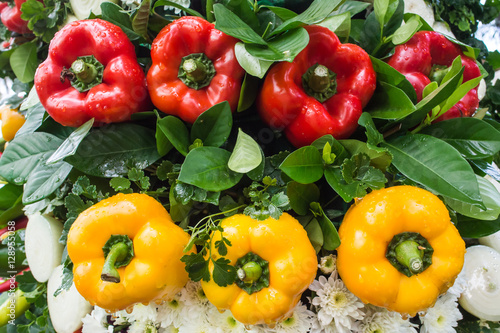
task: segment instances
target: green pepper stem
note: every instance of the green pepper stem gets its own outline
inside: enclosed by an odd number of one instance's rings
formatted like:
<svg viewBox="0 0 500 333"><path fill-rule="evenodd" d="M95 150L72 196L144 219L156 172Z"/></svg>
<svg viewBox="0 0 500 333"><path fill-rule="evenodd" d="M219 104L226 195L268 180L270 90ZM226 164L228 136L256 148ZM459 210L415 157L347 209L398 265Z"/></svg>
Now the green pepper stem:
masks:
<svg viewBox="0 0 500 333"><path fill-rule="evenodd" d="M450 67L435 65L432 69L429 75L429 77L432 82L436 82L440 85L442 81L449 71L450 71L451 67Z"/></svg>
<svg viewBox="0 0 500 333"><path fill-rule="evenodd" d="M115 262L124 260L127 256L129 252L129 248L126 243L120 242L113 245L110 250L106 258L102 271L101 275L101 279L108 282L119 283L120 281L120 277L118 271L115 266Z"/></svg>
<svg viewBox="0 0 500 333"><path fill-rule="evenodd" d="M186 73L186 74L189 78L190 79L196 82L200 82L204 80L206 78L207 74L207 68L202 62L195 59L187 59L183 64L183 69Z"/></svg>
<svg viewBox="0 0 500 333"><path fill-rule="evenodd" d="M86 62L81 59L77 59L72 63L71 68L77 79L84 83L88 84L95 80L98 74L98 70L97 69L93 64L89 63Z"/></svg>
<svg viewBox="0 0 500 333"><path fill-rule="evenodd" d="M239 279L244 282L247 283L251 284L259 280L262 275L263 270L261 266L258 263L251 261L249 262L248 262L242 267L237 270L237 274Z"/></svg>
<svg viewBox="0 0 500 333"><path fill-rule="evenodd" d="M302 79L302 85L305 92L309 95L313 97L322 103L329 99L331 97L336 94L337 85L336 78L336 74L325 66L317 63L312 66L303 74Z"/></svg>
<svg viewBox="0 0 500 333"><path fill-rule="evenodd" d="M322 65L319 65L314 68L312 75L309 78L308 82L309 86L313 91L321 93L322 92L326 91L331 85L331 81L330 76L328 70L328 68Z"/></svg>
<svg viewBox="0 0 500 333"><path fill-rule="evenodd" d="M396 258L400 264L405 266L414 274L421 272L423 265L423 252L420 248L421 246L416 242L412 240L408 240L399 244L395 249L396 254Z"/></svg>

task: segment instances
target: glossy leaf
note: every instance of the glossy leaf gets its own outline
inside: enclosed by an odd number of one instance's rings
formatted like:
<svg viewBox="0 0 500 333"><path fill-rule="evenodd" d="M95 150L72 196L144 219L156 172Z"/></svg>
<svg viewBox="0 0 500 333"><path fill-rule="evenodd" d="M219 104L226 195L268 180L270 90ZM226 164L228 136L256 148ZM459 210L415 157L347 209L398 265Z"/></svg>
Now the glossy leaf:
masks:
<svg viewBox="0 0 500 333"><path fill-rule="evenodd" d="M327 28L334 32L339 38L343 42L347 42L349 38L349 34L351 25L351 14L347 12L341 14L330 16L324 20L317 24Z"/></svg>
<svg viewBox="0 0 500 333"><path fill-rule="evenodd" d="M392 36L392 40L393 44L397 45L406 43L420 28L422 24L420 20L417 16L412 16L406 23L396 30L394 34Z"/></svg>
<svg viewBox="0 0 500 333"><path fill-rule="evenodd" d="M186 126L182 120L174 116L168 116L159 120L158 120L157 124L168 140L182 155L186 156L189 151L189 144L190 146L189 138L189 134L188 130Z"/></svg>
<svg viewBox="0 0 500 333"><path fill-rule="evenodd" d="M313 217L310 221L304 228L306 230L307 234L312 246L313 246L317 253L320 251L323 246L324 238L322 230L320 225L317 219Z"/></svg>
<svg viewBox="0 0 500 333"><path fill-rule="evenodd" d="M279 167L282 171L292 179L303 184L313 183L319 180L323 175L323 162L322 157L318 150L312 146L306 146L301 148L300 148L293 152L283 161Z"/></svg>
<svg viewBox="0 0 500 333"><path fill-rule="evenodd" d="M34 79L35 72L38 66L37 47L35 43L31 42L27 42L17 47L14 51L10 57L10 65L13 71L16 76L21 82L26 83L33 81Z"/></svg>
<svg viewBox="0 0 500 333"><path fill-rule="evenodd" d="M232 187L237 184L243 175L235 172L229 169L228 164L231 153L223 149L214 147L199 147L190 151L182 165L178 180L199 187L208 191L221 191Z"/></svg>
<svg viewBox="0 0 500 333"><path fill-rule="evenodd" d="M250 43L267 46L267 42L258 34L247 24L240 18L230 10L221 4L215 4L213 8L216 19L215 25L216 29L220 30L227 34L243 41L246 43Z"/></svg>
<svg viewBox="0 0 500 333"><path fill-rule="evenodd" d="M345 140L339 140L340 144L344 147L351 156L356 155L362 153L368 155L370 159L370 164L383 171L384 171L390 166L392 159L390 154L386 150L382 151L371 149L366 142L361 141L352 139L347 139Z"/></svg>
<svg viewBox="0 0 500 333"><path fill-rule="evenodd" d="M413 135L406 135L382 144L382 146L387 147L393 158L392 164L403 174L410 179L428 188L434 192L447 197L473 204L483 205L475 175L471 167L458 151L448 144L441 140L428 135L418 134Z"/></svg>
<svg viewBox="0 0 500 333"><path fill-rule="evenodd" d="M385 62L377 58L370 56L371 61L379 82L384 82L403 90L405 94L409 97L411 101L416 103L417 97L415 90L410 82L406 78L404 75Z"/></svg>
<svg viewBox="0 0 500 333"><path fill-rule="evenodd" d="M231 109L227 101L215 105L198 116L191 129L190 137L192 142L198 139L202 140L204 146L220 147L228 138L230 134L233 122Z"/></svg>
<svg viewBox="0 0 500 333"><path fill-rule="evenodd" d="M298 53L300 53L307 45L309 41L309 36L307 32L304 28L298 28L296 29L290 30L280 35L268 42L268 47L264 47L254 44L245 44L246 51L256 58L268 61L292 61Z"/></svg>
<svg viewBox="0 0 500 333"><path fill-rule="evenodd" d="M60 139L53 135L46 133L38 132L17 137L9 143L0 160L0 176L12 183L18 185L24 184L32 170L42 162L44 162L59 147L63 140Z"/></svg>
<svg viewBox="0 0 500 333"><path fill-rule="evenodd" d="M257 142L250 136L239 129L237 139L235 145L228 162L228 166L232 171L240 173L246 173L257 168L261 164L262 160L262 156L261 149Z"/></svg>
<svg viewBox="0 0 500 333"><path fill-rule="evenodd" d="M297 214L302 215L307 215L310 211L310 203L319 201L320 195L320 191L317 185L313 183L309 184L303 184L293 181L288 183L287 188L287 195L290 201L290 206Z"/></svg>
<svg viewBox="0 0 500 333"><path fill-rule="evenodd" d="M462 237L471 238L478 238L487 236L492 234L500 230L500 217L494 220L480 220L473 218L461 215L457 215L456 219L457 219L455 226L456 226L459 232Z"/></svg>
<svg viewBox="0 0 500 333"><path fill-rule="evenodd" d="M75 154L77 149L81 142L85 137L91 129L94 122L93 118L82 125L68 136L68 137L54 153L50 156L46 162L48 164L55 163L60 161L67 157Z"/></svg>
<svg viewBox="0 0 500 333"><path fill-rule="evenodd" d="M388 83L380 81L378 84L370 104L372 105L367 110L373 118L389 120L396 119L401 119L409 115L414 112L416 108L412 101L405 92L401 89Z"/></svg>
<svg viewBox="0 0 500 333"><path fill-rule="evenodd" d="M242 42L238 42L235 46L235 55L239 63L245 71L249 74L262 79L265 75L270 66L274 63L273 61L260 59L254 56L247 51L244 44Z"/></svg>
<svg viewBox="0 0 500 333"><path fill-rule="evenodd" d="M63 161L60 161L56 163L48 164L41 163L30 173L25 186L23 196L23 204L29 204L38 201L47 197L60 187L67 178L73 167L69 164Z"/></svg>
<svg viewBox="0 0 500 333"><path fill-rule="evenodd" d="M485 210L481 209L475 205L452 199L445 198L446 204L454 210L462 215L482 220L494 220L498 218L500 213L500 194L496 188L491 182L484 178L476 175L482 200L486 208Z"/></svg>
<svg viewBox="0 0 500 333"><path fill-rule="evenodd" d="M475 118L467 117L455 118L439 122L423 129L420 133L431 135L448 143L460 152L465 158L472 159L480 159L494 155L500 151L500 132L487 122Z"/></svg>
<svg viewBox="0 0 500 333"><path fill-rule="evenodd" d="M22 127L18 131L15 136L20 136L24 134L29 134L34 132L42 125L44 118L46 112L43 106L39 102L32 107L29 108L26 116L26 120Z"/></svg>
<svg viewBox="0 0 500 333"><path fill-rule="evenodd" d="M66 161L71 164L77 169L87 174L95 176L112 178L126 174L130 168L143 169L159 159L154 132L153 130L144 127L136 124L126 123L120 124L114 124L94 130L87 135L80 145L75 155L67 157Z"/></svg>

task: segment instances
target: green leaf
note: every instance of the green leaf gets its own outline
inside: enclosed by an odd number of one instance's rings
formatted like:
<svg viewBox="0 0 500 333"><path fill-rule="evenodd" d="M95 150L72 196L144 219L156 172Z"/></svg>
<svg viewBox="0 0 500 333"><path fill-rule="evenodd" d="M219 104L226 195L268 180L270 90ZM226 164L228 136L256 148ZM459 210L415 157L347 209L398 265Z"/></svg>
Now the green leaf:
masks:
<svg viewBox="0 0 500 333"><path fill-rule="evenodd" d="M384 82L396 87L400 89L409 97L411 101L416 103L417 97L415 90L410 82L406 78L405 76L394 68L383 61L370 55L371 62L376 73L378 82ZM376 97L376 92L373 96Z"/></svg>
<svg viewBox="0 0 500 333"><path fill-rule="evenodd" d="M59 162L47 165L43 163L38 164L29 175L24 189L23 198L23 204L29 204L38 201L47 197L52 194L55 190L61 186L68 176L73 167L65 162L61 161Z"/></svg>
<svg viewBox="0 0 500 333"><path fill-rule="evenodd" d="M11 141L5 150L0 160L0 176L12 183L18 185L24 184L32 170L41 163L45 161L61 144L62 140L51 134L38 132L38 133L27 134L15 138Z"/></svg>
<svg viewBox="0 0 500 333"><path fill-rule="evenodd" d="M180 222L182 221L189 216L192 206L192 202L187 203L189 204L184 205L180 202L177 201L175 197L175 189L173 186L170 188L169 197L170 208L169 212L172 218L175 222Z"/></svg>
<svg viewBox="0 0 500 333"><path fill-rule="evenodd" d="M210 273L208 267L209 262L205 260L201 252L196 254L192 253L188 255L184 255L180 260L186 264L186 268L185 268L188 273L190 279L196 282L201 280L206 281L210 281Z"/></svg>
<svg viewBox="0 0 500 333"><path fill-rule="evenodd" d="M69 135L69 136L54 153L50 156L46 162L48 164L55 163L60 161L67 157L75 154L77 149L81 142L85 137L91 129L95 119L92 118Z"/></svg>
<svg viewBox="0 0 500 333"><path fill-rule="evenodd" d="M186 156L189 151L189 144L190 146L189 138L189 134L188 130L186 126L182 120L174 116L168 116L157 121L157 124L168 140L182 155Z"/></svg>
<svg viewBox="0 0 500 333"><path fill-rule="evenodd" d="M116 25L119 26L128 37L132 41L145 42L144 37L134 31L132 26L132 22L130 16L121 7L114 3L105 1L101 3L102 19L103 19Z"/></svg>
<svg viewBox="0 0 500 333"><path fill-rule="evenodd" d="M307 215L310 211L310 203L319 201L320 195L320 191L317 185L313 183L311 184L302 184L294 181L287 183L287 195L289 199L291 208L299 215Z"/></svg>
<svg viewBox="0 0 500 333"><path fill-rule="evenodd" d="M370 6L372 4L360 1L350 1L350 0L342 3L332 14L341 14L349 12L351 16L355 16L357 14L362 12Z"/></svg>
<svg viewBox="0 0 500 333"><path fill-rule="evenodd" d="M405 24L398 28L392 36L392 40L393 44L397 45L406 43L420 28L422 24L418 16L412 16Z"/></svg>
<svg viewBox="0 0 500 333"><path fill-rule="evenodd" d="M296 150L292 153L283 161L279 167L284 173L297 182L304 184L313 183L319 180L323 175L323 161L320 153L314 146L306 146Z"/></svg>
<svg viewBox="0 0 500 333"><path fill-rule="evenodd" d="M494 220L480 220L458 214L457 213L455 226L456 226L461 236L467 238L479 238L487 236L499 231L500 231L500 217Z"/></svg>
<svg viewBox="0 0 500 333"><path fill-rule="evenodd" d="M283 23L270 34L273 36L298 27L317 23L321 21L331 13L342 1L340 0L314 0L306 10L300 14L283 22Z"/></svg>
<svg viewBox="0 0 500 333"><path fill-rule="evenodd" d="M224 102L217 104L200 114L192 126L191 131L191 141L193 142L197 139L202 140L204 146L220 147L228 138L230 134L233 122L231 109L228 102L224 100Z"/></svg>
<svg viewBox="0 0 500 333"><path fill-rule="evenodd" d="M420 133L434 136L441 139L449 144L459 151L466 159L480 159L492 156L500 151L500 132L483 120L469 117L460 117L439 122L431 125L423 129Z"/></svg>
<svg viewBox="0 0 500 333"><path fill-rule="evenodd" d="M344 13L328 17L324 20L317 24L324 27L325 27L334 32L339 38L342 42L347 42L349 38L350 29L351 25L351 13L347 12Z"/></svg>
<svg viewBox="0 0 500 333"><path fill-rule="evenodd" d="M131 184L130 180L126 179L128 178L120 177L115 177L110 180L110 185L114 190L118 192L126 190L130 188Z"/></svg>
<svg viewBox="0 0 500 333"><path fill-rule="evenodd" d="M151 0L142 1L135 14L132 20L132 27L133 31L142 36L146 39L148 38L147 34L147 30L149 19L150 12L151 8Z"/></svg>
<svg viewBox="0 0 500 333"><path fill-rule="evenodd" d="M468 81L459 86L446 101L442 107L438 115L444 114L445 113L452 107L462 99L469 91L477 86L482 79L483 77L481 76L476 78L475 78Z"/></svg>
<svg viewBox="0 0 500 333"><path fill-rule="evenodd" d="M23 215L23 209L24 205L22 204L23 186L17 186L13 184L8 183L0 188L0 228L4 228L7 224L8 221L11 221L20 216Z"/></svg>
<svg viewBox="0 0 500 333"><path fill-rule="evenodd" d="M165 135L160 127L159 122L162 119L158 117L156 124L156 128L155 135L157 150L159 155L161 156L165 156L169 151L175 147L172 144Z"/></svg>
<svg viewBox="0 0 500 333"><path fill-rule="evenodd" d="M267 71L274 62L273 61L260 59L254 56L247 51L244 43L238 42L235 46L235 55L238 61L241 66L247 73L251 75L262 79L265 75Z"/></svg>
<svg viewBox="0 0 500 333"><path fill-rule="evenodd" d="M415 112L416 108L411 99L402 89L388 83L380 81L377 85L374 95L370 102L370 106L367 110L373 118L389 120L396 119L401 119Z"/></svg>
<svg viewBox="0 0 500 333"><path fill-rule="evenodd" d="M483 205L475 175L471 167L458 151L448 144L441 140L428 135L420 134L414 135L406 135L382 144L384 146L388 148L393 157L393 165L403 174L410 179L418 183L423 185L434 192L444 196L472 204Z"/></svg>
<svg viewBox="0 0 500 333"><path fill-rule="evenodd" d="M290 30L274 38L268 42L268 46L266 47L254 44L245 44L245 48L248 53L257 58L268 61L287 61L291 62L307 45L309 42L309 35L304 28L299 28Z"/></svg>
<svg viewBox="0 0 500 333"><path fill-rule="evenodd" d="M482 200L486 208L485 210L482 209L474 205L457 200L445 198L446 204L458 213L465 216L481 220L494 220L498 218L500 213L500 194L496 188L491 182L484 178L476 175Z"/></svg>
<svg viewBox="0 0 500 333"><path fill-rule="evenodd" d="M246 110L252 107L260 91L259 90L260 86L260 81L258 77L252 75L247 72L244 76L243 82L240 91L240 96L237 108L237 112L241 112ZM238 45L242 46L244 45L236 43L235 47L235 51L238 47ZM237 53L237 51L234 52Z"/></svg>
<svg viewBox="0 0 500 333"><path fill-rule="evenodd" d="M123 175L131 168L143 169L150 165L160 158L157 151L154 131L140 125L129 123L121 123L119 124L114 124L91 131L79 146L75 155L67 157L66 161L71 164L77 169L87 174L95 176L111 178Z"/></svg>
<svg viewBox="0 0 500 333"><path fill-rule="evenodd" d="M245 133L240 129L238 129L238 134L235 146L228 162L229 169L235 172L242 173L246 173L257 168L261 164L262 160L262 156L261 149L259 145L252 137Z"/></svg>
<svg viewBox="0 0 500 333"><path fill-rule="evenodd" d="M311 204L311 208L315 215L321 228L323 236L323 247L325 250L332 251L336 249L340 244L340 238L336 229L331 220L327 217L319 203L316 202Z"/></svg>
<svg viewBox="0 0 500 333"><path fill-rule="evenodd" d="M216 19L215 24L215 28L229 35L241 40L246 43L251 43L261 45L267 45L266 41L260 36L248 25L244 21L231 11L221 4L215 4L213 8Z"/></svg>
<svg viewBox="0 0 500 333"><path fill-rule="evenodd" d="M239 182L243 174L237 173L229 169L228 164L231 153L223 149L214 147L200 147L194 149L189 152L182 166L178 179L183 182L196 186L209 191L220 191L231 188Z"/></svg>
<svg viewBox="0 0 500 333"><path fill-rule="evenodd" d="M154 9L158 7L169 6L177 8L183 11L192 16L197 16L203 18L205 17L200 13L188 7L185 7L176 2L172 1L162 0L157 0L159 1L155 1L153 8Z"/></svg>
<svg viewBox="0 0 500 333"><path fill-rule="evenodd" d="M362 153L367 155L370 159L370 165L371 165L385 172L386 169L390 166L392 159L391 155L384 149L384 151L377 150L371 149L369 145L365 142L357 140L351 139L344 140L339 140L340 144L346 149L348 153L352 156Z"/></svg>
<svg viewBox="0 0 500 333"><path fill-rule="evenodd" d="M233 284L236 278L236 268L230 264L230 260L225 258L220 258L213 262L213 269L212 273L214 282L221 287L225 287L229 285Z"/></svg>
<svg viewBox="0 0 500 333"><path fill-rule="evenodd" d="M323 246L324 239L322 230L320 225L317 219L313 218L306 224L304 228L306 231L309 239L317 254L319 252Z"/></svg>
<svg viewBox="0 0 500 333"><path fill-rule="evenodd" d="M359 125L365 127L366 131L367 142L371 149L377 150L378 148L376 146L384 141L384 137L377 129L370 114L370 113L363 112L358 121Z"/></svg>
<svg viewBox="0 0 500 333"><path fill-rule="evenodd" d="M16 136L20 136L26 134L34 133L42 124L44 119L45 114L45 110L43 106L39 103L38 103L28 109L26 117L26 121L16 134Z"/></svg>
<svg viewBox="0 0 500 333"><path fill-rule="evenodd" d="M34 79L35 72L38 66L37 48L36 44L32 42L28 42L18 46L12 54L10 58L10 65L14 73L19 80L24 83L28 83L33 81Z"/></svg>

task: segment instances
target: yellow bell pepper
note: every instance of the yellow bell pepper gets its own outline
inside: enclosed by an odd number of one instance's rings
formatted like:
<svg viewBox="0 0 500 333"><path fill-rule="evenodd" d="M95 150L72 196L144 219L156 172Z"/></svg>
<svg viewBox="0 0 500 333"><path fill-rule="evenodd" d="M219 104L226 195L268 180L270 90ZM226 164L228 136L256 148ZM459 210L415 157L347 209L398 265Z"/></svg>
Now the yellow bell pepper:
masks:
<svg viewBox="0 0 500 333"><path fill-rule="evenodd" d="M221 223L223 234L231 243L225 256L237 270L237 278L235 283L224 287L217 285L212 279L207 282L202 280L202 287L209 301L220 310L229 309L237 320L245 324L273 324L288 317L304 292L315 278L318 265L316 253L309 240L306 232L298 221L287 213L283 213L278 221L272 218L261 221L257 221L246 215L238 214L224 219ZM211 254L216 261L220 257L214 245L216 241L221 241L221 231L215 231L213 235ZM210 261L209 269L212 274L213 265Z"/></svg>
<svg viewBox="0 0 500 333"><path fill-rule="evenodd" d="M452 223L447 209L439 198L426 190L410 186L396 186L389 188L373 191L349 208L339 229L341 244L338 249L337 265L338 271L347 288L364 302L412 316L434 304L438 296L452 286L464 263L465 243Z"/></svg>
<svg viewBox="0 0 500 333"><path fill-rule="evenodd" d="M7 106L3 106L0 110L0 115L2 136L5 141L9 141L13 139L15 135L25 122L25 117L16 110L15 109L11 109Z"/></svg>
<svg viewBox="0 0 500 333"><path fill-rule="evenodd" d="M188 281L188 275L180 258L184 255L183 250L190 238L187 233L173 222L169 214L161 204L153 198L145 194L132 193L134 194L119 194L99 202L80 214L70 229L67 244L68 254L74 265L73 272L75 285L80 294L92 304L113 312L131 307L137 303L159 302L173 298Z"/></svg>

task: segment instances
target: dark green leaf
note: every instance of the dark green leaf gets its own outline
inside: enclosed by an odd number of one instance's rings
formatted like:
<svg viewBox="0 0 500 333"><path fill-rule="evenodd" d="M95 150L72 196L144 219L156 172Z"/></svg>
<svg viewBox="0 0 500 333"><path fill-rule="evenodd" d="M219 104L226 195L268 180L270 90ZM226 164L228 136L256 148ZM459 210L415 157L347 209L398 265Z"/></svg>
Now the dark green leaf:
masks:
<svg viewBox="0 0 500 333"><path fill-rule="evenodd" d="M115 124L91 131L85 139L81 143L75 155L71 156L66 159L68 163L72 164L75 168L90 175L109 178L119 176L127 173L128 169L132 168L143 169L159 159L159 155L157 151L154 131L136 124L126 123Z"/></svg>
<svg viewBox="0 0 500 333"><path fill-rule="evenodd" d="M176 200L175 195L174 187L170 187L169 198L170 208L169 212L174 222L180 222L182 221L189 216L192 206L193 202L189 202L186 206Z"/></svg>
<svg viewBox="0 0 500 333"><path fill-rule="evenodd" d="M156 122L158 126L171 144L183 155L186 156L189 151L189 144L190 146L189 137L189 133L187 128L183 121L178 118L174 116L168 116Z"/></svg>
<svg viewBox="0 0 500 333"><path fill-rule="evenodd" d="M471 166L463 158L458 151L442 140L427 135L419 134L414 135L406 135L382 144L384 146L388 148L393 157L393 165L403 174L410 179L425 186L435 192L442 195L458 200L482 206L482 202L476 178Z"/></svg>
<svg viewBox="0 0 500 333"><path fill-rule="evenodd" d="M310 206L311 202L315 202L319 200L320 196L320 191L317 185L313 183L311 184L301 184L295 181L288 183L287 188L287 195L290 201L290 206L297 214L302 215L307 215L310 211Z"/></svg>
<svg viewBox="0 0 500 333"><path fill-rule="evenodd" d="M457 218L456 226L459 232L462 237L471 238L478 238L487 236L492 234L500 230L500 217L494 220L480 220L473 218L457 214L456 218Z"/></svg>
<svg viewBox="0 0 500 333"><path fill-rule="evenodd" d="M304 28L299 28L290 30L276 37L268 42L268 46L266 47L254 44L245 44L246 51L256 58L269 61L293 61L296 55L300 53L305 48L309 42L309 35Z"/></svg>
<svg viewBox="0 0 500 333"><path fill-rule="evenodd" d="M380 81L378 84L372 99L371 98L370 106L367 111L370 113L373 118L390 120L395 119L401 119L415 112L416 108L411 99L403 90L386 82Z"/></svg>
<svg viewBox="0 0 500 333"><path fill-rule="evenodd" d="M376 146L383 142L384 142L384 137L377 129L370 114L365 112L359 117L358 124L364 127L366 130L367 143L371 149L378 150Z"/></svg>
<svg viewBox="0 0 500 333"><path fill-rule="evenodd" d="M145 42L144 37L134 31L132 26L132 22L130 17L121 7L114 3L110 2L102 2L101 7L102 15L102 19L112 23L120 27L125 33L131 41Z"/></svg>
<svg viewBox="0 0 500 333"><path fill-rule="evenodd" d="M174 146L170 142L160 127L159 122L160 118L159 117L156 123L156 128L155 135L158 154L161 156L165 156Z"/></svg>
<svg viewBox="0 0 500 333"><path fill-rule="evenodd" d="M371 165L383 171L384 171L390 166L392 159L390 154L385 150L383 151L371 149L367 143L362 141L351 139L345 140L339 140L340 144L348 151L348 153L352 156L362 153L368 155L370 158L370 165Z"/></svg>
<svg viewBox="0 0 500 333"><path fill-rule="evenodd" d="M323 163L322 156L316 148L312 146L306 146L296 150L292 153L283 161L279 167L281 170L291 178L296 181L303 184L313 183L319 180L323 175Z"/></svg>
<svg viewBox="0 0 500 333"><path fill-rule="evenodd" d="M67 178L73 167L65 162L61 161L56 163L47 165L43 163L38 164L29 175L24 189L23 198L23 203L27 204L35 202L45 198L52 194Z"/></svg>
<svg viewBox="0 0 500 333"><path fill-rule="evenodd" d="M230 10L221 4L215 4L213 8L216 19L215 25L216 29L220 30L227 34L243 41L246 43L252 43L260 45L267 45L266 41L259 35L246 23L240 18Z"/></svg>
<svg viewBox="0 0 500 333"><path fill-rule="evenodd" d="M335 227L329 218L325 215L323 210L319 203L315 202L311 204L311 208L314 213L319 224L321 228L323 236L323 248L326 250L332 251L336 249L340 244L340 238L337 231Z"/></svg>
<svg viewBox="0 0 500 333"><path fill-rule="evenodd" d="M126 190L130 188L131 184L130 180L126 179L128 178L120 177L115 177L110 180L110 185L114 190L118 192Z"/></svg>
<svg viewBox="0 0 500 333"><path fill-rule="evenodd" d="M19 185L24 184L32 170L38 165L46 160L61 144L62 140L48 133L33 133L17 137L10 142L0 160L0 176L12 183Z"/></svg>
<svg viewBox="0 0 500 333"><path fill-rule="evenodd" d="M346 1L340 5L332 14L341 14L349 12L352 16L362 12L370 6L370 3L359 1Z"/></svg>
<svg viewBox="0 0 500 333"><path fill-rule="evenodd" d="M223 149L212 147L199 147L190 151L183 164L179 176L179 180L186 183L202 188L209 191L221 191L232 187L238 183L242 176L242 174L231 171L228 166L228 163L231 153Z"/></svg>
<svg viewBox="0 0 500 333"><path fill-rule="evenodd" d="M214 282L221 287L225 287L229 285L233 284L236 278L236 268L230 264L230 260L224 258L220 258L213 262L214 265L212 274Z"/></svg>
<svg viewBox="0 0 500 333"><path fill-rule="evenodd" d="M33 81L34 79L35 72L38 66L37 48L36 44L32 42L28 42L21 45L17 47L13 53L10 58L10 64L13 71L16 76L21 82L26 83Z"/></svg>
<svg viewBox="0 0 500 333"><path fill-rule="evenodd" d="M480 159L491 156L500 151L500 132L496 130L493 126L482 120L469 117L459 117L436 123L423 129L420 133L424 134L428 134L441 139L451 145L461 153L465 158L472 159Z"/></svg>
<svg viewBox="0 0 500 333"><path fill-rule="evenodd" d="M304 228L306 230L307 234L312 246L313 246L317 253L320 251L323 246L324 239L322 230L320 225L317 219L313 217L310 221Z"/></svg>
<svg viewBox="0 0 500 333"><path fill-rule="evenodd" d="M410 82L406 78L404 75L385 62L377 58L370 56L371 61L379 82L384 82L403 90L405 94L409 97L411 101L416 103L417 99L415 90ZM374 97L376 97L376 92L375 95Z"/></svg>
<svg viewBox="0 0 500 333"><path fill-rule="evenodd" d="M186 264L185 268L191 280L195 281L195 282L203 280L204 281L210 281L210 273L208 267L209 262L205 260L202 253L194 254L196 253L192 253L188 255L184 255L180 260Z"/></svg>
<svg viewBox="0 0 500 333"><path fill-rule="evenodd" d="M197 139L202 140L204 146L220 147L228 138L230 134L233 122L231 110L228 102L225 101L215 105L204 112L196 119L191 129L191 141L193 142Z"/></svg>

